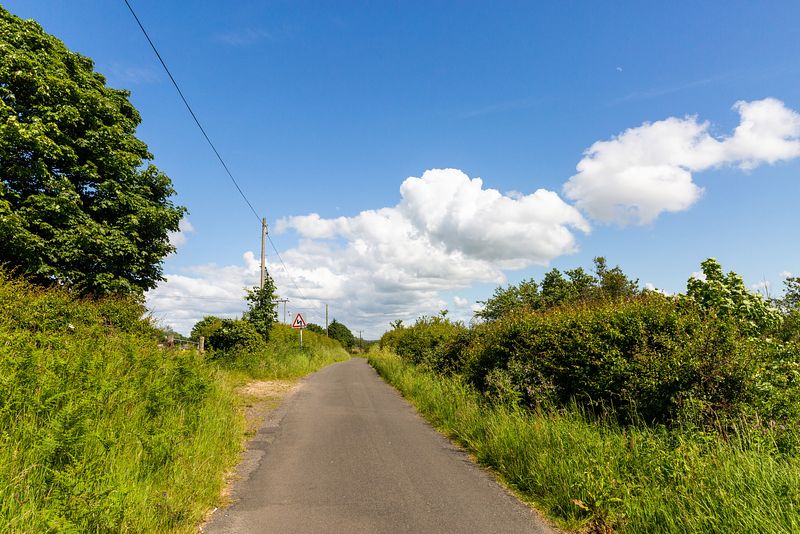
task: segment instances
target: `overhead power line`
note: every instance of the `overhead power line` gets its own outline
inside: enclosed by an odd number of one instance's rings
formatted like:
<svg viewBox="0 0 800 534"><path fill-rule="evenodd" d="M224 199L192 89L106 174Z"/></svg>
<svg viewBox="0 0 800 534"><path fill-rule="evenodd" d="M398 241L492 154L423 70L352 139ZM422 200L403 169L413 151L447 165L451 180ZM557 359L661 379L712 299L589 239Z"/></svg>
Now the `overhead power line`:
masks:
<svg viewBox="0 0 800 534"><path fill-rule="evenodd" d="M243 191L234 177L228 166L213 143L198 119L192 108L185 97L180 87L170 71L162 57L128 0L123 0L134 18L175 88L194 121L223 167L231 181L252 212L260 222L261 218Z"/></svg>
<svg viewBox="0 0 800 534"><path fill-rule="evenodd" d="M199 129L226 172L231 181L243 199L257 219L262 223L262 218L257 212L239 185L229 168L200 122L182 91L179 85L173 76L151 38L128 0L123 0L171 81L188 111ZM268 233L265 234L280 261L286 274L302 298L306 299L304 294L289 271L285 263Z"/></svg>
<svg viewBox="0 0 800 534"><path fill-rule="evenodd" d="M299 287L295 280L291 275L287 267L270 236L267 233L267 237L272 247L276 254L284 269L284 270L294 286L300 294L303 299L306 299L305 295Z"/></svg>

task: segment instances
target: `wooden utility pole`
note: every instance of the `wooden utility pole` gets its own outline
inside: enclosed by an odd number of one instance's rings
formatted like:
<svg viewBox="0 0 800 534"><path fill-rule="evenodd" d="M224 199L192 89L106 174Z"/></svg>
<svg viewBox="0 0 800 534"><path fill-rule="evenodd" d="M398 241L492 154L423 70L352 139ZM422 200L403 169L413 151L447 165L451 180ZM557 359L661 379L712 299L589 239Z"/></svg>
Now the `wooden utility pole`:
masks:
<svg viewBox="0 0 800 534"><path fill-rule="evenodd" d="M273 302L278 304L283 303L283 323L286 323L286 315L287 311L286 308L286 304L289 300L285 298L282 299L277 299L273 301Z"/></svg>
<svg viewBox="0 0 800 534"><path fill-rule="evenodd" d="M328 335L328 305L326 302L325 307L325 327L326 337L330 337Z"/></svg>
<svg viewBox="0 0 800 534"><path fill-rule="evenodd" d="M262 218L262 225L261 248L261 259L260 282L260 288L263 289L264 287L266 276L266 241L267 229L266 218Z"/></svg>

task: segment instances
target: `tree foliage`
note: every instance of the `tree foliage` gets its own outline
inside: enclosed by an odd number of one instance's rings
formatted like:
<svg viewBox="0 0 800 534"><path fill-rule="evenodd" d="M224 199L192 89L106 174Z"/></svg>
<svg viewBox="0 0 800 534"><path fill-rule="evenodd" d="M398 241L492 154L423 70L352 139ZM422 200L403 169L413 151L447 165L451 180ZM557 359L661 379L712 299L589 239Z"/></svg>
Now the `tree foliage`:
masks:
<svg viewBox="0 0 800 534"><path fill-rule="evenodd" d="M230 319L222 319L219 327L211 333L208 342L209 348L213 349L215 357L222 359L234 357L236 352L259 352L263 353L266 349L266 345L264 339L250 322L244 320Z"/></svg>
<svg viewBox="0 0 800 534"><path fill-rule="evenodd" d="M540 284L533 279L525 280L516 285L496 288L494 295L486 301L481 302L484 306L477 316L487 321L497 320L509 313L536 310L545 310L567 304L597 302L626 299L639 295L638 280L629 279L619 266L608 268L606 259L602 257L594 258L595 274L590 274L581 267L562 272L554 268L545 274Z"/></svg>
<svg viewBox="0 0 800 534"><path fill-rule="evenodd" d="M106 87L104 77L93 70L93 60L68 50L61 41L43 31L35 21L24 21L0 8L0 263L6 263L36 283L46 285L54 283L71 286L86 294L140 293L155 286L162 277L162 259L175 248L169 243L169 232L178 230L178 223L186 210L170 202L174 193L170 179L147 160L153 159L145 143L133 135L142 118L129 100L130 92Z"/></svg>
<svg viewBox="0 0 800 534"><path fill-rule="evenodd" d="M314 323L308 323L305 328L308 331L313 332L317 334L324 335L326 335L325 329L319 325L318 325Z"/></svg>
<svg viewBox="0 0 800 534"><path fill-rule="evenodd" d="M193 327L190 334L190 339L196 342L199 341L199 337L204 337L207 341L214 332L222 326L223 319L215 316L206 316L196 323Z"/></svg>
<svg viewBox="0 0 800 534"><path fill-rule="evenodd" d="M253 325L257 332L261 334L265 341L269 339L269 333L272 326L277 320L277 306L275 292L276 288L273 280L268 274L265 278L263 287L256 286L248 290L245 298L248 303L248 309L244 314L243 319L247 321Z"/></svg>
<svg viewBox="0 0 800 534"><path fill-rule="evenodd" d="M800 311L800 277L789 277L784 280L785 287L785 294L782 300L782 305L788 311Z"/></svg>
<svg viewBox="0 0 800 534"><path fill-rule="evenodd" d="M705 278L693 277L688 280L686 298L691 300L722 318L731 318L742 322L751 333L760 333L778 326L782 319L780 313L759 295L748 290L741 276L732 271L725 275L719 262L713 258L709 258L701 263L702 272Z"/></svg>
<svg viewBox="0 0 800 534"><path fill-rule="evenodd" d="M354 346L356 341L354 336L348 327L335 319L333 319L328 328L328 332L330 337L340 342L343 347L350 349Z"/></svg>

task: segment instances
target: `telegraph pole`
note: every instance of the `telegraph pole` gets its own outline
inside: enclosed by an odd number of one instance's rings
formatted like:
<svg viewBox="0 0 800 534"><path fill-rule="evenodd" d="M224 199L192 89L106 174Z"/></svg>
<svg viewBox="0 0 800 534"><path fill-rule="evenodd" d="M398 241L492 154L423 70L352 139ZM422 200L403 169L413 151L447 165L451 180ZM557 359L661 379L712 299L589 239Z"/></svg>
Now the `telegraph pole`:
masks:
<svg viewBox="0 0 800 534"><path fill-rule="evenodd" d="M266 275L266 241L267 229L266 218L262 218L262 224L261 247L261 258L260 281L260 288L263 289L264 287Z"/></svg>
<svg viewBox="0 0 800 534"><path fill-rule="evenodd" d="M328 335L328 305L326 302L325 307L325 325L326 337L330 337Z"/></svg>

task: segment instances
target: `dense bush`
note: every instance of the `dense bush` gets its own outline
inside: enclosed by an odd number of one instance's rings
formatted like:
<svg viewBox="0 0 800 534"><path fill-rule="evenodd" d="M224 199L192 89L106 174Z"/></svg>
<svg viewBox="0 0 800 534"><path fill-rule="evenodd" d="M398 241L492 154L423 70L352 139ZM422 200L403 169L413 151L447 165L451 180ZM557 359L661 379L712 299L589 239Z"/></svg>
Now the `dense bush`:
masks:
<svg viewBox="0 0 800 534"><path fill-rule="evenodd" d="M190 334L190 339L198 343L200 337L204 337L207 344L212 334L222 326L223 319L215 316L206 316L194 325Z"/></svg>
<svg viewBox="0 0 800 534"><path fill-rule="evenodd" d="M306 331L316 333L314 334L326 335L326 330L322 327L321 326L314 323L308 323L306 326Z"/></svg>
<svg viewBox="0 0 800 534"><path fill-rule="evenodd" d="M775 416L764 401L767 376L764 369L800 362L798 347L745 336L735 321L706 314L704 310L655 295L623 303L569 308L508 318L475 328L461 371L466 378L482 390L514 396L525 404L566 404L574 399L596 410L612 410L626 422L641 418L648 422L689 422L709 427L747 415L759 404L763 409L758 415L768 420ZM773 391L782 395L800 394L799 383L786 383L791 390Z"/></svg>
<svg viewBox="0 0 800 534"><path fill-rule="evenodd" d="M612 414L624 423L636 422L694 425L707 429L729 429L742 420L786 429L791 442L800 413L800 347L785 328L793 319L795 310L782 315L766 301L746 291L740 277L732 273L724 275L716 260L704 261L705 281L693 280L686 295L668 297L652 291L621 298L594 298L546 308L517 307L514 314L498 313L494 319L468 329L439 317L420 319L414 326L386 332L380 346L389 348L408 361L445 373L456 373L492 398L525 406L566 406L575 401L596 413ZM495 296L494 305L506 297L512 308L520 295L540 295L528 281L517 291L508 289ZM770 337L781 324L784 335ZM573 285L580 275L571 270Z"/></svg>
<svg viewBox="0 0 800 534"><path fill-rule="evenodd" d="M550 309L560 306L580 303L585 304L595 302L615 301L631 298L641 293L637 280L630 279L619 266L609 268L605 257L595 257L594 262L594 274L589 273L580 267L562 272L554 268L545 274L540 284L533 279L525 280L518 284L505 287L498 287L491 298L481 302L484 307L475 315L486 321L493 321L511 313Z"/></svg>
<svg viewBox="0 0 800 534"><path fill-rule="evenodd" d="M462 323L451 321L441 316L419 318L412 327L398 327L384 334L379 343L381 348L388 348L404 358L416 364L423 364L435 370L442 372L451 372L457 370L460 366L460 358L469 336L469 331Z"/></svg>
<svg viewBox="0 0 800 534"><path fill-rule="evenodd" d="M237 351L254 351L264 349L265 345L264 339L250 322L244 320L230 319L222 319L218 328L213 331L209 337L209 347L219 356Z"/></svg>

